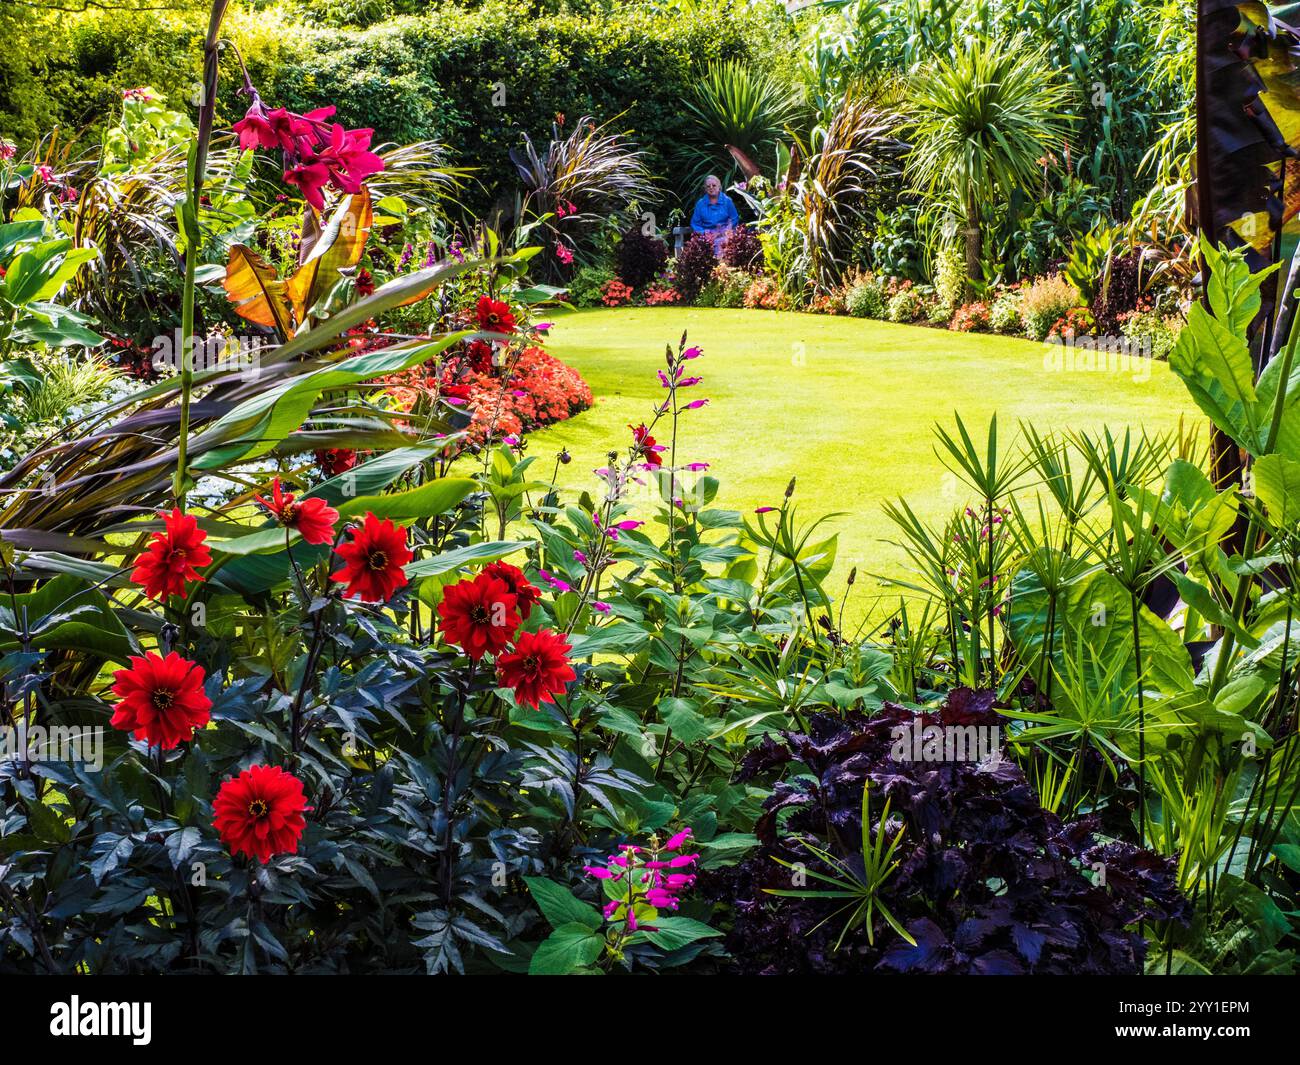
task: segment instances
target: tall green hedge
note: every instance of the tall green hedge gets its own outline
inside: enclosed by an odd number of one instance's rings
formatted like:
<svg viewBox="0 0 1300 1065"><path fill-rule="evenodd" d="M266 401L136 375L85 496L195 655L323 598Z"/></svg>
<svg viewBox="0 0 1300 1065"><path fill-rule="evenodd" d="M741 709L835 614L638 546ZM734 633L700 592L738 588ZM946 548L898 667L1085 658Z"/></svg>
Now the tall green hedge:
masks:
<svg viewBox="0 0 1300 1065"><path fill-rule="evenodd" d="M726 5L688 15L660 12L634 4L614 4L604 12L526 15L527 3L492 0L475 8L441 5L427 14L397 17L367 28L309 25L307 9L292 17L283 10L235 12L227 26L266 100L301 111L332 102L346 125L375 127L378 139L398 141L435 138L450 144L456 165L476 167L484 188L472 191L467 206L480 208L516 180L507 154L524 133L546 137L558 112L571 122L588 113L600 121L613 119L650 152L652 170L672 189L672 151L690 134L682 102L709 61L737 57L771 65L775 56L787 55L784 20L746 7ZM55 79L63 120L78 123L115 113L122 88L149 83L175 100L189 95L195 80L203 21L198 11L185 18L92 12L63 29L60 54L45 57L46 80ZM236 96L237 68L232 59L223 72L222 116L229 121L247 106ZM0 131L18 126L12 109L0 101Z"/></svg>

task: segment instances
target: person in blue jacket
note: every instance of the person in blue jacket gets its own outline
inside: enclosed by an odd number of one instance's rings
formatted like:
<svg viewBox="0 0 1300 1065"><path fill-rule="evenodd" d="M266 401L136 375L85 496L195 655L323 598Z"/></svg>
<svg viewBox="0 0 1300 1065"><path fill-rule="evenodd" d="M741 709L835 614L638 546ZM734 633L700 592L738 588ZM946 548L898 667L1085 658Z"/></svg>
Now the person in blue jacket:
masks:
<svg viewBox="0 0 1300 1065"><path fill-rule="evenodd" d="M738 212L730 197L722 191L721 182L716 175L708 175L704 183L705 194L698 199L690 221L693 232L709 236L714 243L715 251L719 249L727 233L739 224Z"/></svg>

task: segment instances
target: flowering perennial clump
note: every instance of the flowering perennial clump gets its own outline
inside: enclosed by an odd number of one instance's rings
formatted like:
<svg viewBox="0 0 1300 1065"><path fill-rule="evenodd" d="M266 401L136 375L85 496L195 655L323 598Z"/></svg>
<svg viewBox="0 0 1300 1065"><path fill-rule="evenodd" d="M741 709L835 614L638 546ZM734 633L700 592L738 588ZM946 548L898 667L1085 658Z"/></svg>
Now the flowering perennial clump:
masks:
<svg viewBox="0 0 1300 1065"><path fill-rule="evenodd" d="M659 911L677 911L681 896L693 886L696 880L695 867L700 855L680 853L692 834L691 828L684 828L661 844L652 836L647 848L625 844L602 865L583 866L588 875L605 882L606 894L612 896L602 911L606 921L621 923L629 933L656 930L653 921Z"/></svg>

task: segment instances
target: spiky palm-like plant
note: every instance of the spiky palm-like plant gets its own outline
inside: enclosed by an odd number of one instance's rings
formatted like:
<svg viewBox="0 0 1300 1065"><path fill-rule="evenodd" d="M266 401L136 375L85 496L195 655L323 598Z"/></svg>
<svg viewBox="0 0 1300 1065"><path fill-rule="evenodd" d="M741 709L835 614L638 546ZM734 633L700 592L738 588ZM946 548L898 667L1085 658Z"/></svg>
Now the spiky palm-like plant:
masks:
<svg viewBox="0 0 1300 1065"><path fill-rule="evenodd" d="M680 154L683 191L696 193L709 171L732 171L736 165L727 157L733 147L761 165L768 165L788 125L798 117L799 105L791 91L768 73L757 71L737 61L711 64L695 89L695 99L682 101L695 129L694 141L684 146Z"/></svg>
<svg viewBox="0 0 1300 1065"><path fill-rule="evenodd" d="M916 116L911 125L912 153L909 166L913 180L928 193L950 196L960 206L966 221L965 247L968 277L981 278L982 249L981 205L992 202L996 192L1009 193L1014 187L1028 185L1038 173L1038 161L1061 147L1070 119L1063 109L1071 91L1050 65L1046 53L1019 35L1004 42L972 36L948 59L939 59L918 76L912 98Z"/></svg>

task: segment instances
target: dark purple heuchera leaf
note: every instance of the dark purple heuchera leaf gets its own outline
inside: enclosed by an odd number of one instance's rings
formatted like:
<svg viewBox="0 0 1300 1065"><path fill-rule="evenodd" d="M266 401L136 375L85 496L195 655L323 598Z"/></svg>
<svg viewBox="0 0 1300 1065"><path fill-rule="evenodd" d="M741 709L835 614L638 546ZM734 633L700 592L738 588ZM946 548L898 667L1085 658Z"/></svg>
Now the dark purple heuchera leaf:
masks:
<svg viewBox="0 0 1300 1065"><path fill-rule="evenodd" d="M1099 838L1101 823L1093 817L1066 824L1040 807L1034 790L1005 751L997 762L894 760L895 729L912 726L915 714L905 707L887 703L878 714L816 715L808 720L807 733L785 733L781 742L769 738L745 759L739 777L745 781L777 768L787 776L775 784L755 830L761 846L748 860L712 880L711 893L734 906L735 920L728 947L742 971L756 973L839 973L889 970L922 973L1134 973L1140 970L1147 943L1135 932L1138 920L1185 920L1189 907L1175 885L1174 863L1125 842ZM877 818L887 796L891 804L889 839L905 824L906 832L895 857L899 862L881 898L917 941L914 947L877 918L874 947L860 928L850 933L835 951L845 915L825 920L844 900L777 898L763 889L790 888L790 872L775 859L830 873L800 841L805 838L860 871L861 800L867 781ZM921 715L920 725L1002 726L991 692L958 689L939 710ZM1087 876L1098 862L1105 866L1105 886ZM826 886L810 879L808 889Z"/></svg>

